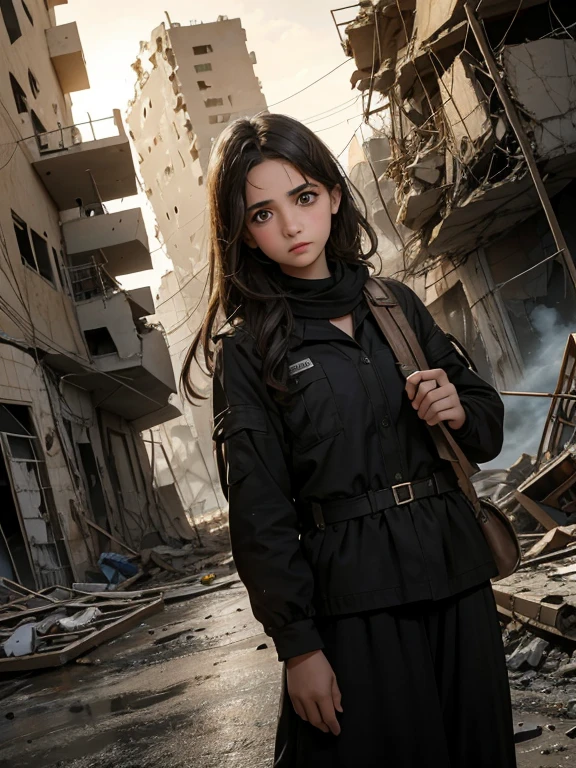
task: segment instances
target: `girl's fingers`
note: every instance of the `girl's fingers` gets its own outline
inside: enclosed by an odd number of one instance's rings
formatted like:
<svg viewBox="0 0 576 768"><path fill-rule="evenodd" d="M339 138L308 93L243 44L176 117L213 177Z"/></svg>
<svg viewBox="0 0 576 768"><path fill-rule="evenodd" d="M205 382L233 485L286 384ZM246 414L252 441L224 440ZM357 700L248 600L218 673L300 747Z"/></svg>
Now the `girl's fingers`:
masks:
<svg viewBox="0 0 576 768"><path fill-rule="evenodd" d="M318 704L323 723L327 726L330 732L335 735L339 735L341 730L340 725L336 717L332 695L328 695L320 700Z"/></svg>
<svg viewBox="0 0 576 768"><path fill-rule="evenodd" d="M450 408L450 409L442 411L425 422L430 426L434 426L441 422L456 420L460 417L460 410L456 408Z"/></svg>
<svg viewBox="0 0 576 768"><path fill-rule="evenodd" d="M419 386L421 382L430 381L435 381L438 386L444 386L450 382L446 373L443 369L431 369L426 371L418 371L410 375L406 380L406 389L409 399L413 400L417 392Z"/></svg>
<svg viewBox="0 0 576 768"><path fill-rule="evenodd" d="M334 677L332 681L332 697L335 709L339 711L339 712L343 712L343 708L341 702L342 697L340 690L337 683L336 677Z"/></svg>
<svg viewBox="0 0 576 768"><path fill-rule="evenodd" d="M326 733L329 733L329 728L325 723L318 705L314 700L307 700L304 704L308 722L315 727Z"/></svg>
<svg viewBox="0 0 576 768"><path fill-rule="evenodd" d="M436 399L432 401L427 398L423 403L418 411L418 415L421 419L426 420L445 410L457 407L459 401L455 398L453 394L445 395L444 396L440 395Z"/></svg>
<svg viewBox="0 0 576 768"><path fill-rule="evenodd" d="M423 400L433 391L437 389L437 384L435 380L430 381L424 381L419 384L415 395L412 401L413 407L417 410L420 406Z"/></svg>
<svg viewBox="0 0 576 768"><path fill-rule="evenodd" d="M303 720L307 721L307 717L306 712L302 704L299 699L292 700L292 704L297 715Z"/></svg>

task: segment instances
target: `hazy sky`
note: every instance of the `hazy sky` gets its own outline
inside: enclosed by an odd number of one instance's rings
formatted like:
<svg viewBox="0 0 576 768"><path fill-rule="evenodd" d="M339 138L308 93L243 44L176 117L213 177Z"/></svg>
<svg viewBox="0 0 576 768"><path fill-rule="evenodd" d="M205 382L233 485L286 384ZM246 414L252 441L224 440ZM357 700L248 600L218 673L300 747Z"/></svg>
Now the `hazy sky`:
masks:
<svg viewBox="0 0 576 768"><path fill-rule="evenodd" d="M71 21L77 22L86 60L91 89L73 94L75 122L83 122L89 113L93 119L110 116L113 108L119 108L124 116L128 100L133 96L135 77L130 65L137 58L140 40L149 40L152 29L167 19L163 11L168 11L172 21L185 25L191 22L212 22L221 14L241 18L247 37L248 50L255 51L258 63L255 70L270 105L292 94L320 77L346 59L329 10L348 4L333 0L267 0L220 0L214 4L196 0L98 0L89 3L84 0L69 0L68 4L56 7L57 22L61 24ZM352 90L349 81L354 65L351 60L334 73L306 91L272 109L303 120L340 106L359 93ZM328 115L310 124L337 154L342 150L360 123L361 103L350 104L336 114ZM167 262L159 252L153 255L156 273L151 282L155 291L161 274L167 267ZM355 8L337 14L339 20L350 20L355 14ZM134 287L133 281L123 280L124 287Z"/></svg>

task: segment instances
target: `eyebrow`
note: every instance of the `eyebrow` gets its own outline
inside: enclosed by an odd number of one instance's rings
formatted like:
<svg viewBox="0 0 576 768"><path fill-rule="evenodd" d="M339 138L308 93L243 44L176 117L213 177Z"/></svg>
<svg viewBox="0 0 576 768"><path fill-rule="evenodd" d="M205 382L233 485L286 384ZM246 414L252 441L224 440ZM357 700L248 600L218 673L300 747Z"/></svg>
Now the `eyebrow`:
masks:
<svg viewBox="0 0 576 768"><path fill-rule="evenodd" d="M298 194L304 190L309 187L317 187L318 185L311 182L306 182L289 191L287 194L288 198ZM246 213L248 213L255 209L268 205L274 202L272 199L269 199L253 204L246 209Z"/></svg>

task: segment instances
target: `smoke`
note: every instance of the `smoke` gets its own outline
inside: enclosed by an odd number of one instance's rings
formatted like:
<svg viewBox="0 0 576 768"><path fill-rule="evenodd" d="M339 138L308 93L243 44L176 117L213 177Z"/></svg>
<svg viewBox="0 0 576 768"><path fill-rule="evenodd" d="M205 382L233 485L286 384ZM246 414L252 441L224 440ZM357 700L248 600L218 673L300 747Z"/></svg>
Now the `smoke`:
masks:
<svg viewBox="0 0 576 768"><path fill-rule="evenodd" d="M530 321L539 337L539 346L532 355L526 372L522 380L518 382L517 391L538 392L551 392L555 390L568 337L575 329L562 324L555 309L542 306L537 306L530 315ZM536 456L551 403L551 398L502 396L505 406L504 435L504 446L499 456L494 460L484 465L483 468L509 468L524 452Z"/></svg>

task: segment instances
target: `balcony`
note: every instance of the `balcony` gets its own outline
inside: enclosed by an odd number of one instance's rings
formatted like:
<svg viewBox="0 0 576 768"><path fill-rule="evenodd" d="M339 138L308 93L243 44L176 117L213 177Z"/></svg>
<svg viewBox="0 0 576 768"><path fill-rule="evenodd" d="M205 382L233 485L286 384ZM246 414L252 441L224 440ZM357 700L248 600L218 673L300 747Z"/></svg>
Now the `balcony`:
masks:
<svg viewBox="0 0 576 768"><path fill-rule="evenodd" d="M59 210L68 210L98 198L103 202L135 195L137 191L134 167L128 138L124 130L119 109L114 111L113 117L88 123L59 128L54 131L38 134L26 142L28 146L38 159L33 161L34 167ZM88 125L92 136L90 140L85 140L84 134L88 134ZM97 134L107 134L97 139Z"/></svg>
<svg viewBox="0 0 576 768"><path fill-rule="evenodd" d="M168 402L169 396L177 391L170 355L162 332L140 320L143 315L154 311L150 289L141 289L131 292L123 291L101 266L92 264L69 268L79 322L96 369L92 372L73 370L78 377L74 383L91 391L100 407L117 414L132 422L137 429L143 430L179 416L180 411ZM57 367L58 360L50 360Z"/></svg>
<svg viewBox="0 0 576 768"><path fill-rule="evenodd" d="M71 265L81 265L91 261L90 257L96 251L104 255L106 272L114 277L120 275L129 274L152 268L148 239L141 209L135 208L113 213L102 213L101 215L85 216L63 223L62 228ZM105 210L100 206L99 211Z"/></svg>
<svg viewBox="0 0 576 768"><path fill-rule="evenodd" d="M57 74L63 92L68 94L90 88L82 46L76 22L56 26L46 29L46 38L50 57ZM53 5L62 4L54 2Z"/></svg>

